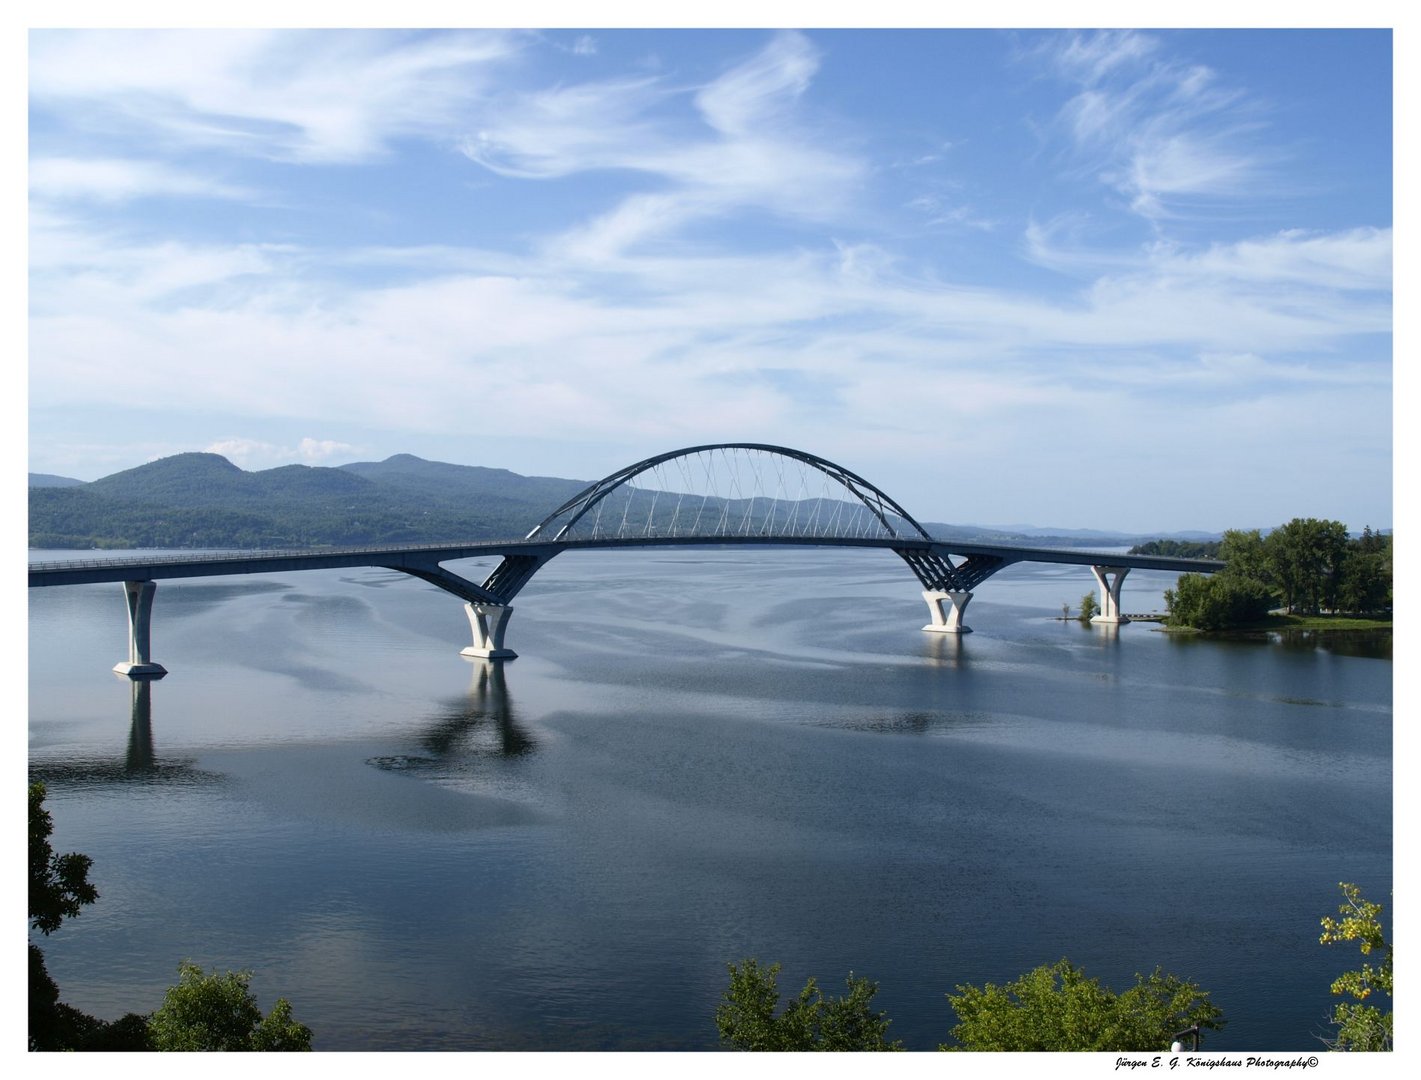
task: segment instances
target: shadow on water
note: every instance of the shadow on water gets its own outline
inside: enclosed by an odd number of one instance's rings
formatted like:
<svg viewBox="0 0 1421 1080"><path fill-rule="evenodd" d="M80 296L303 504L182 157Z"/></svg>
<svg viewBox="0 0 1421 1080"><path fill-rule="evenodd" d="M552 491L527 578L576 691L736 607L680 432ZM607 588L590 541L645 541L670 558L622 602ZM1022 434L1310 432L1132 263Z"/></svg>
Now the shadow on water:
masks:
<svg viewBox="0 0 1421 1080"><path fill-rule="evenodd" d="M96 788L126 786L180 785L187 786L220 783L223 779L217 774L198 769L192 759L161 758L156 751L153 734L152 708L153 680L136 679L131 682L130 728L127 749L122 759L80 759L31 765L30 779L51 785Z"/></svg>
<svg viewBox="0 0 1421 1080"><path fill-rule="evenodd" d="M293 589L287 583L258 580L216 584L164 583L155 604L160 604L164 615L180 616L194 614L213 609L232 600L245 597L284 592Z"/></svg>
<svg viewBox="0 0 1421 1080"><path fill-rule="evenodd" d="M469 690L465 696L447 701L446 710L424 729L417 741L430 757L390 756L370 759L370 765L389 771L405 771L424 768L438 768L451 762L493 758L514 759L532 754L539 746L519 720L508 690L503 663L477 661Z"/></svg>
<svg viewBox="0 0 1421 1080"><path fill-rule="evenodd" d="M1310 630L1302 629L1216 632L1209 634L1169 634L1168 638L1178 646L1190 647L1223 643L1244 646L1261 646L1281 647L1284 651L1304 653L1323 651L1341 656L1392 661L1392 632L1390 628L1361 630Z"/></svg>

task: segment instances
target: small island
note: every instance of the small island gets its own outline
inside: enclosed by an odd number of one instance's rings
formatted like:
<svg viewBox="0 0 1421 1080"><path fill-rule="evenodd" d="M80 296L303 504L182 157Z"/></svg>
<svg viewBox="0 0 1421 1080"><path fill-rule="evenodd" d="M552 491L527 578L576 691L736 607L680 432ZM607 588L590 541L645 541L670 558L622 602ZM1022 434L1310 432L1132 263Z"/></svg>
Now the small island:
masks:
<svg viewBox="0 0 1421 1080"><path fill-rule="evenodd" d="M1392 626L1392 535L1365 528L1359 536L1351 537L1342 522L1296 517L1265 535L1259 530L1228 530L1213 552L1200 551L1194 554L1221 559L1226 567L1215 574L1184 574L1164 596L1167 608L1166 629L1177 632L1280 630L1337 631L1388 629ZM1148 544L1131 549L1131 553L1161 553Z"/></svg>

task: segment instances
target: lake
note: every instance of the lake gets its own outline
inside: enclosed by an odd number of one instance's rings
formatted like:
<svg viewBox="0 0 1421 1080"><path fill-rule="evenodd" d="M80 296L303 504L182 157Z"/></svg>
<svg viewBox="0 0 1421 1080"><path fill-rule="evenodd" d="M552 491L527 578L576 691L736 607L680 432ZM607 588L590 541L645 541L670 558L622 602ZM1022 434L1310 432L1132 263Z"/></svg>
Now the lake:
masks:
<svg viewBox="0 0 1421 1080"><path fill-rule="evenodd" d="M1339 880L1392 908L1392 672L1389 637L1221 641L1060 620L1094 584L1086 567L1015 565L983 584L966 613L969 636L921 633L929 613L906 566L885 551L689 549L568 553L548 565L518 597L506 640L520 658L500 664L461 658L470 630L458 600L396 571L324 571L158 583L152 656L171 671L161 682L135 685L109 671L128 652L119 584L29 590L29 775L48 784L56 850L88 853L101 899L41 944L64 1001L104 1018L156 1008L180 961L251 971L263 1009L284 995L320 1050L708 1050L718 1046L713 1016L731 961L781 962L785 997L811 977L836 994L850 971L881 984L875 1001L909 1049L934 1050L955 1021L944 995L960 983L1003 982L1063 956L1119 991L1158 965L1207 988L1229 1021L1204 1049L1319 1051L1333 1001L1327 987L1360 954L1318 945L1319 917L1336 912ZM1173 575L1133 571L1123 586L1126 612L1157 610ZM449 567L479 579L478 561Z"/></svg>

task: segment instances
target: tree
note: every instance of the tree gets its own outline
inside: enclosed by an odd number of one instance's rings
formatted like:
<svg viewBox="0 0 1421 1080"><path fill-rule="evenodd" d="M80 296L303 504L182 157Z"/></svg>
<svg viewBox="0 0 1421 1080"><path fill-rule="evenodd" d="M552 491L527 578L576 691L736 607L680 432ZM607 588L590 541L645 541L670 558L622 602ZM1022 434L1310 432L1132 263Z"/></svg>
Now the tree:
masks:
<svg viewBox="0 0 1421 1080"><path fill-rule="evenodd" d="M1186 574L1180 576L1174 589L1166 590L1164 595L1170 625L1190 627L1201 630L1216 630L1260 620L1268 615L1273 601L1272 593L1260 582L1227 571L1216 575Z"/></svg>
<svg viewBox="0 0 1421 1080"><path fill-rule="evenodd" d="M751 1051L901 1051L901 1043L888 1041L885 1034L891 1022L882 1014L871 1011L871 1000L878 990L876 982L848 975L846 996L826 999L812 977L778 1017L774 1014L779 1002L777 983L779 963L762 970L754 957L738 965L729 963L730 980L715 1017L721 1040L737 1049Z"/></svg>
<svg viewBox="0 0 1421 1080"><path fill-rule="evenodd" d="M1290 612L1298 611L1315 615L1325 606L1335 608L1347 547L1347 532L1343 522L1295 518L1269 533L1263 544L1270 570L1282 592L1285 605Z"/></svg>
<svg viewBox="0 0 1421 1080"><path fill-rule="evenodd" d="M1272 588L1276 583L1263 537L1258 529L1248 530L1226 530L1219 547L1219 557L1227 563L1226 573L1254 580Z"/></svg>
<svg viewBox="0 0 1421 1080"><path fill-rule="evenodd" d="M52 818L43 805L47 790L43 783L31 783L29 787L28 857L29 871L29 918L31 926L47 936L59 927L65 918L77 917L83 907L98 899L98 891L86 878L93 861L87 856L77 853L55 855L49 841L53 828Z"/></svg>
<svg viewBox="0 0 1421 1080"><path fill-rule="evenodd" d="M92 860L79 853L55 854L49 841L53 830L52 818L43 805L47 790L42 783L31 783L28 788L28 916L30 927L47 936L60 927L64 919L77 916L83 907L98 899L98 891L87 879ZM31 1050L62 1050L75 1048L102 1026L102 1022L59 1001L59 989L47 971L42 950L32 942L28 946L28 1045Z"/></svg>
<svg viewBox="0 0 1421 1080"><path fill-rule="evenodd" d="M1094 592L1088 592L1081 598L1080 607L1079 620L1083 623L1089 623L1098 610L1098 604Z"/></svg>
<svg viewBox="0 0 1421 1080"><path fill-rule="evenodd" d="M1361 535L1350 542L1343 570L1340 592L1340 602L1343 609L1350 612L1369 613L1389 610L1392 605L1392 539L1390 535L1375 533L1366 526Z"/></svg>
<svg viewBox="0 0 1421 1080"><path fill-rule="evenodd" d="M1054 965L1040 967L1003 986L959 986L948 998L959 1021L950 1033L958 1045L941 1048L977 1051L1146 1051L1167 1049L1174 1034L1192 1025L1215 1030L1223 1026L1222 1012L1197 985L1156 970L1148 977L1137 975L1137 985L1118 995L1063 959Z"/></svg>
<svg viewBox="0 0 1421 1080"><path fill-rule="evenodd" d="M180 982L168 990L163 1003L148 1021L148 1033L154 1049L164 1051L310 1051L311 1030L292 1018L290 1004L280 998L265 1019L248 987L251 972L205 973L202 968L185 960L179 967Z"/></svg>
<svg viewBox="0 0 1421 1080"><path fill-rule="evenodd" d="M1341 918L1323 917L1321 943L1327 945L1356 940L1364 956L1379 955L1379 964L1363 963L1359 970L1345 972L1330 986L1333 995L1353 997L1354 1001L1337 1003L1332 1018L1338 1029L1336 1039L1329 1042L1331 1049L1346 1051L1390 1051L1392 1047L1392 1013L1367 1002L1374 993L1384 994L1390 1002L1393 990L1393 946L1386 941L1379 918L1383 906L1365 900L1357 886L1349 883L1338 883L1345 899L1339 907Z"/></svg>

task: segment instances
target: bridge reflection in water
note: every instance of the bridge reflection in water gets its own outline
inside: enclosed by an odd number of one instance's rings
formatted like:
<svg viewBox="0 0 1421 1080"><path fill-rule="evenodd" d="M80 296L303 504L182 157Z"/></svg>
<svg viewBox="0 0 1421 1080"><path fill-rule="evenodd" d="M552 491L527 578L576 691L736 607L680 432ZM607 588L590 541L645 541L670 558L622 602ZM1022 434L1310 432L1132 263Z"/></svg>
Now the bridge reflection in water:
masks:
<svg viewBox="0 0 1421 1080"><path fill-rule="evenodd" d="M1089 567L1100 590L1100 612L1092 621L1109 626L1129 621L1120 608L1121 585L1131 568L1210 573L1223 569L1223 562L937 540L885 492L846 468L802 451L767 444L727 443L677 449L630 465L591 485L553 511L522 539L455 544L386 546L302 551L274 551L36 563L29 565L29 587L105 582L122 582L128 615L128 658L113 669L137 681L161 678L167 670L151 656L152 610L158 579L380 566L422 579L464 600L473 639L464 656L501 661L516 655L505 643L514 598L545 564L563 552L585 549L742 545L869 547L886 549L899 556L918 580L932 620L921 629L944 635L970 632L962 618L976 588L1001 569L1019 562L1065 563ZM442 563L482 556L502 556L486 579L479 584L447 570Z"/></svg>

